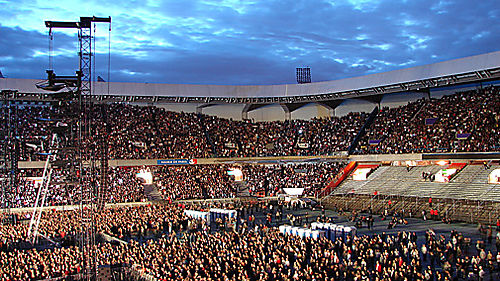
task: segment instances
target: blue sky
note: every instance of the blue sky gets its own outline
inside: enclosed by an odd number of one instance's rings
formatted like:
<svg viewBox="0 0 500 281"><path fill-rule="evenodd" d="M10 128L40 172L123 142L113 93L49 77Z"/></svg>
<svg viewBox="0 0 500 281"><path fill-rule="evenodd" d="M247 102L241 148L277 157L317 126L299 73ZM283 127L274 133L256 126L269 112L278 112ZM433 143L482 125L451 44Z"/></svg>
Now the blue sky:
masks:
<svg viewBox="0 0 500 281"><path fill-rule="evenodd" d="M190 0L164 1L110 0L64 1L0 0L0 70L9 78L44 78L49 64L47 30L44 25L44 20L76 21L82 16L112 16L111 49L111 81L201 84L272 84L295 83L295 66L311 66L312 81L333 80L426 64L500 50L500 36L497 28L500 21L500 7L497 0L473 1L469 0L451 1L423 0L392 1L344 0L270 0L264 1L250 0L194 1ZM72 75L78 64L76 31L55 30L53 63L56 74ZM100 23L97 27L96 74L107 78L108 26Z"/></svg>

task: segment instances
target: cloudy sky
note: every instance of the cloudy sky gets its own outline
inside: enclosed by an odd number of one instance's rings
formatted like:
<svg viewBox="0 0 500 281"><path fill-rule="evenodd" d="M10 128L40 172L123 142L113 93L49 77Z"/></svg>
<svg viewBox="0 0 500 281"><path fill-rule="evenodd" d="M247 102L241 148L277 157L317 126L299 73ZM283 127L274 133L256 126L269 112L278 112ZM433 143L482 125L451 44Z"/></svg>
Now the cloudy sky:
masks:
<svg viewBox="0 0 500 281"><path fill-rule="evenodd" d="M500 20L500 7L497 0L470 1L409 0L405 1L387 0L374 1L364 0L200 0L166 0L162 1L114 0L58 1L0 0L0 70L9 78L44 78L49 64L49 47L48 32L44 25L44 20L76 21L82 16L112 16L110 81L203 84L272 84L295 83L295 66L310 66L313 81L332 80L426 64L500 50L500 37L498 27ZM76 31L59 29L54 31L52 63L56 73L62 75L73 74L78 64ZM99 23L96 28L97 41L96 73L106 79L108 75L108 25Z"/></svg>

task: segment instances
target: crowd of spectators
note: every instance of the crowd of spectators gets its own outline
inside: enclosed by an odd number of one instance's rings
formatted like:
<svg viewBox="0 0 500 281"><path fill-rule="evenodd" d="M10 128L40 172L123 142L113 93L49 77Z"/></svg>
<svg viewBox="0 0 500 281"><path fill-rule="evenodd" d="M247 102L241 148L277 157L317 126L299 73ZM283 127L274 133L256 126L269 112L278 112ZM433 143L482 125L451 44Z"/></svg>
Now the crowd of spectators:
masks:
<svg viewBox="0 0 500 281"><path fill-rule="evenodd" d="M150 235L155 235L170 230L178 231L187 219L175 204L157 205L151 204L143 205L124 207L119 206L106 208L96 213L96 221L98 221L96 231L104 234L111 235L119 239L128 240L134 237L144 237ZM80 213L78 209L70 210L64 210L48 209L42 213L38 232L61 245L71 245L75 243L75 239L81 231L80 218ZM24 223L31 218L32 212L23 212L14 214L20 223L15 225L9 224L0 224L0 250L11 250L15 248L29 247L28 237L29 223Z"/></svg>
<svg viewBox="0 0 500 281"><path fill-rule="evenodd" d="M109 159L185 158L277 156L304 155L327 155L347 150L367 118L366 113L353 113L340 117L317 118L310 120L295 120L264 122L240 121L192 113L172 112L155 106L138 106L120 103L95 106L93 111L92 132L87 140L87 146L96 150L99 136L105 136L108 145ZM500 101L498 88L490 87L458 93L437 99L423 99L395 108L382 108L360 142L357 153L405 153L471 151L498 151L500 146L497 139L499 120L498 108ZM75 116L69 105L35 106L23 105L18 108L18 133L21 137L21 160L45 160L52 133L57 128L69 128L61 135L63 143L75 139ZM457 134L471 134L458 137ZM431 118L434 122L426 123Z"/></svg>
<svg viewBox="0 0 500 281"><path fill-rule="evenodd" d="M422 99L415 102L411 102L407 105L394 108L382 108L378 113L375 120L367 130L365 134L359 143L362 151L369 153L382 153L382 151L393 154L398 152L399 146L395 145L391 137L393 133L396 134L401 131L405 131L405 127L412 122L413 115L424 105L425 101Z"/></svg>
<svg viewBox="0 0 500 281"><path fill-rule="evenodd" d="M284 188L304 188L304 195L309 196L314 196L334 179L345 165L341 162L325 162L321 163L309 163L289 165L244 165L242 168L246 181L252 192L264 191L267 196L275 196L281 193Z"/></svg>
<svg viewBox="0 0 500 281"><path fill-rule="evenodd" d="M90 150L96 150L99 145L99 138L105 138L108 146L109 159L194 158L221 157L243 157L333 154L347 149L363 124L367 116L363 113L351 113L346 116L307 120L297 120L264 122L238 121L210 116L199 116L193 113L172 112L155 106L136 106L120 103L96 106L92 112L92 122L89 134L85 143ZM57 130L62 140L60 146L67 144L74 147L76 140L76 119L71 115L73 111L60 106L24 105L19 110L19 131L21 147L21 160L45 160L50 147L52 133ZM60 153L57 158L72 158Z"/></svg>
<svg viewBox="0 0 500 281"><path fill-rule="evenodd" d="M317 118L310 120L296 120L267 122L235 121L212 116L205 117L204 122L219 157L244 157L267 156L310 155L329 155L341 151L346 151L368 116L363 113L351 113L342 117Z"/></svg>
<svg viewBox="0 0 500 281"><path fill-rule="evenodd" d="M93 108L90 114L92 119L89 130L90 134L86 138L85 145L91 150L96 150L99 144L99 140L103 135L108 145L109 159L179 158L210 157L212 153L206 143L206 137L196 114L172 112L161 108L149 106L136 106L118 103L113 103L106 105L98 105ZM53 103L55 104L33 105L28 104L19 106L17 110L17 133L20 144L20 159L34 161L45 160L49 152L53 132L57 132L60 140L60 146L76 146L77 134L77 125L74 105ZM58 158L67 158L67 155L58 154Z"/></svg>
<svg viewBox="0 0 500 281"><path fill-rule="evenodd" d="M383 108L370 128L360 145L359 153L412 153L435 152L469 152L500 151L500 140L496 137L500 132L500 101L499 88L489 87L487 88L467 91L445 96L439 99L419 100L397 108Z"/></svg>
<svg viewBox="0 0 500 281"><path fill-rule="evenodd" d="M240 216L237 221L240 227L209 229L201 221L184 216L183 209L202 209L210 206L195 207L176 204L150 205L106 209L99 217L99 231L125 240L129 243L100 243L95 247L98 265L136 265L158 280L360 280L481 280L500 269L500 255L485 249L484 242L479 240L474 250L469 238L453 230L447 239L444 235L437 235L430 229L425 234L425 241L419 240L416 232L401 231L394 235L377 232L369 235L339 237L333 241L326 238L314 239L280 234L276 226L281 219L278 215L279 211L287 212L282 208L272 208L268 205L246 206L220 206L237 209ZM42 280L48 278L63 277L80 273L82 268L80 248L72 244L44 249L33 248L26 250L15 247L2 247L0 253L0 276L6 280ZM77 211L54 211L44 215L41 231L58 236L70 235L78 232ZM272 223L255 221L256 213L276 215L276 221ZM2 225L1 233L18 229L19 225L8 229ZM322 216L318 220L329 221Z"/></svg>
<svg viewBox="0 0 500 281"><path fill-rule="evenodd" d="M154 173L156 182L160 191L166 200L195 199L232 198L236 196L234 187L227 172L228 170L228 165L186 165L184 166L163 166L156 169Z"/></svg>
<svg viewBox="0 0 500 281"><path fill-rule="evenodd" d="M236 197L234 182L227 173L230 165L179 165L154 168L155 181L167 204L106 208L97 214L97 232L125 240L127 244L100 243L96 248L98 265L135 264L159 280L390 280L482 280L486 274L499 270L500 256L486 251L480 242L474 251L464 236L453 230L449 239L427 231L424 244L417 244L417 233L401 232L396 235L378 233L331 241L323 238L318 240L281 235L271 222L273 216L280 222L284 216L283 209L267 209L267 221L255 222L252 208L239 208L238 228L209 229L199 220L185 217L183 204L167 202L182 199L228 198ZM96 109L98 135L108 129L110 158L185 158L218 156L231 157L273 155L324 155L347 149L366 119L366 114L352 113L346 116L305 121L263 122L236 121L208 116L201 118L195 114L169 112L159 108L110 104L106 124ZM360 153L395 153L461 151L486 151L499 150L499 116L500 100L497 88L464 92L437 99L416 101L402 107L382 109L361 142ZM56 242L56 247L24 249L27 243L28 224L0 224L0 280L39 280L76 274L81 271L81 253L75 242L81 230L79 210L58 211L54 210L43 211L39 232ZM331 181L344 166L340 163L311 163L287 165L241 165L245 182L252 192L263 190L268 195L279 195L284 188L305 187L305 195L314 195ZM50 130L45 125L68 115L59 108L35 106L19 108L19 130L23 136L21 154L24 160L41 160L50 138ZM136 177L138 169L134 168L110 168L105 200L111 203L145 201L144 192ZM73 172L54 169L46 201L49 206L75 204L79 194ZM22 170L21 184L11 207L28 207L34 205L41 169ZM31 212L15 214L19 221L30 220ZM379 144L370 146L369 140L380 140ZM432 119L436 122L426 125L426 120ZM458 139L457 134L471 134ZM189 207L201 210L207 207ZM261 205L255 212L264 210ZM63 141L73 137L68 134Z"/></svg>
<svg viewBox="0 0 500 281"><path fill-rule="evenodd" d="M136 176L136 170L117 167L111 167L108 173L108 189L104 190L105 194L104 200L109 203L132 202L136 202L143 201L144 197L143 189L138 183ZM78 204L81 191L79 187L78 179L76 176L76 172L64 169L52 169L50 183L45 194L45 206L73 205ZM11 207L15 208L30 207L34 206L38 191L42 186L43 169L25 169L20 171L19 178L19 185L16 191L16 196L12 198ZM40 192L39 202L44 194Z"/></svg>
<svg viewBox="0 0 500 281"><path fill-rule="evenodd" d="M111 132L108 140L109 146L109 159L136 159L159 158L202 158L210 156L210 150L206 143L206 139L198 117L192 113L182 113L167 111L165 109L151 106L144 107L121 104L110 104L107 109L109 113L108 120Z"/></svg>
<svg viewBox="0 0 500 281"><path fill-rule="evenodd" d="M158 190L165 200L232 198L237 196L235 182L228 172L233 166L225 164L212 164L208 165L174 165L156 166L153 170ZM250 164L241 165L244 183L253 195L262 192L269 196L275 196L283 193L283 188L304 188L304 195L314 196L332 180L345 164L341 162L327 162L323 163L258 165ZM108 188L103 190L105 202L112 203L139 202L148 199L136 176L140 168L134 167L111 167L108 172L107 179ZM45 206L73 205L78 204L81 192L75 172L63 169L52 169L50 184L45 196ZM42 183L43 169L26 169L20 171L20 183L16 192L16 196L12 198L11 207L17 208L24 207L33 207ZM41 195L39 202L43 199Z"/></svg>
<svg viewBox="0 0 500 281"><path fill-rule="evenodd" d="M50 121L48 120L55 120L54 118L58 115L59 109L55 107L35 106L20 107L13 109L10 112L2 110L2 121L0 124L2 135L8 132L8 128L5 126L10 126L12 131L15 129L18 132L11 132L11 134L17 134L18 136L22 136L22 145L19 146L19 151L21 160L41 160L39 153L47 152L47 148L49 147L51 130ZM4 123L9 122L10 124Z"/></svg>

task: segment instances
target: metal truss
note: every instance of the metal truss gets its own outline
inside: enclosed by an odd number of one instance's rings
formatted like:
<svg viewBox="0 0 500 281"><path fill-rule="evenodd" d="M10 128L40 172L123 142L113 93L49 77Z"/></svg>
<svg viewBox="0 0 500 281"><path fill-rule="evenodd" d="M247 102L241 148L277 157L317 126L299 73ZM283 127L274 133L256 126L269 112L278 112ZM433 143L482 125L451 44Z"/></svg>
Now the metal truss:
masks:
<svg viewBox="0 0 500 281"><path fill-rule="evenodd" d="M95 280L97 276L96 235L98 222L96 218L99 211L105 203L103 192L107 186L107 171L108 167L107 142L97 140L99 144L97 150L90 145L98 138L104 136L93 115L95 109L92 94L93 75L92 70L94 36L92 32L92 25L98 22L105 23L111 23L111 18L81 17L79 22L60 22L46 21L46 27L51 28L74 28L78 30L80 64L79 65L76 101L78 102L79 114L77 146L78 171L80 214L80 223L79 244L81 250L83 267L82 272L86 280Z"/></svg>

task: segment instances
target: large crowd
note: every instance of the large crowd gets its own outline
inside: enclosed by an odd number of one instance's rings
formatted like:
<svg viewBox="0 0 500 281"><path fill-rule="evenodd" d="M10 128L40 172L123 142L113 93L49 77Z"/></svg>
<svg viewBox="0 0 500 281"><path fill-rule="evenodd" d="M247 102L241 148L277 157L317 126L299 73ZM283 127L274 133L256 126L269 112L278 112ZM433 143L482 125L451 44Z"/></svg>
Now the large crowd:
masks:
<svg viewBox="0 0 500 281"><path fill-rule="evenodd" d="M225 165L190 165L188 166L165 166L158 168L155 172L155 176L157 184L164 198L171 200L188 199L202 199L225 198L231 198L236 196L234 187L227 172L229 167Z"/></svg>
<svg viewBox="0 0 500 281"><path fill-rule="evenodd" d="M196 114L171 112L160 108L150 106L144 107L121 104L112 104L106 109L109 113L108 120L111 132L108 140L109 146L109 159L136 159L159 158L202 158L210 156L210 151L202 128L199 119Z"/></svg>
<svg viewBox="0 0 500 281"><path fill-rule="evenodd" d="M237 196L235 182L228 174L229 169L234 166L223 164L219 165L211 164L209 165L174 165L156 166L153 170L158 191L165 200L200 199L232 198ZM304 194L314 196L323 188L330 183L344 165L344 162L327 162L323 163L256 165L250 164L240 165L244 178L244 184L250 191L254 195L262 192L267 195L274 195L283 194L283 188L304 188ZM136 175L140 168L136 167L113 167L108 170L107 189L103 190L105 203L141 202L149 199L143 188L139 183ZM73 172L63 169L52 169L50 184L45 195L45 206L72 205L79 204L80 190L78 180ZM20 172L20 182L16 195L12 200L10 207L32 207L42 186L42 179L43 169L25 169ZM40 192L39 203L44 194Z"/></svg>
<svg viewBox="0 0 500 281"><path fill-rule="evenodd" d="M95 150L102 135L106 139L110 159L185 158L279 156L306 155L327 155L347 150L368 118L366 113L353 113L340 117L317 118L310 120L295 120L264 122L240 121L192 113L172 112L158 107L129 105L122 102L95 106L92 112L92 131L86 145ZM496 136L499 132L499 113L500 100L498 88L490 87L458 93L437 99L423 99L395 108L382 108L357 147L357 153L406 153L472 151L499 151L500 144ZM65 143L76 139L75 117L70 105L40 106L21 105L18 110L18 122L22 160L44 160L48 151L52 132L57 131Z"/></svg>
<svg viewBox="0 0 500 281"><path fill-rule="evenodd" d="M136 178L136 170L120 168L121 167L111 167L108 173L108 188L104 191L105 195L104 200L109 203L132 202L137 202L141 201L145 198L142 186L140 186ZM76 172L64 169L53 169L51 173L50 183L45 193L45 206L71 205L78 204L81 191L79 187L79 180L76 176ZM44 194L41 190L42 189L43 169L25 169L20 171L19 178L19 184L10 206L15 208L30 207L34 206L37 196L40 203L43 200Z"/></svg>
<svg viewBox="0 0 500 281"><path fill-rule="evenodd" d="M329 162L327 163L306 164L284 165L244 165L242 170L249 186L253 192L265 191L265 195L271 196L275 196L282 193L284 188L289 188L304 187L304 195L314 196L333 180L344 166L344 163L338 162Z"/></svg>
<svg viewBox="0 0 500 281"><path fill-rule="evenodd" d="M367 118L365 113L351 113L346 116L314 119L308 121L304 120L299 120L264 122L238 121L209 116L203 119L218 156L223 157L244 157L267 156L308 155L329 155L341 151L347 150Z"/></svg>
<svg viewBox="0 0 500 281"><path fill-rule="evenodd" d="M125 243L100 243L95 247L98 265L135 265L157 280L362 280L484 280L485 276L490 276L500 269L500 255L485 248L486 241L477 241L476 248L467 237L453 230L447 239L429 229L425 234L425 239L418 239L417 233L401 231L394 235L379 233L368 235L337 237L334 241L326 238L314 239L283 235L276 226L285 222L279 212L287 212L287 208L281 205L273 207L265 203L226 204L218 207L238 210L238 218L235 222L238 227L221 228L208 225L201 220L186 217L182 210L189 209L203 210L211 206L193 206L174 203L174 204L111 208L103 210L99 217L98 232L122 239ZM79 235L77 211L50 211L44 214L40 231L62 243L45 249L31 248L24 249L15 243L8 243L11 238L23 239L23 225L3 225L1 229L0 266L0 275L3 280L40 280L67 276L80 273L82 269L80 248L63 238ZM322 215L316 219L325 222L332 220ZM271 219L254 220L257 214ZM11 233L10 237L4 233Z"/></svg>
<svg viewBox="0 0 500 281"><path fill-rule="evenodd" d="M128 240L134 237L143 237L149 235L154 235L165 230L171 229L178 230L186 218L173 204L169 205L161 205L143 204L138 206L126 207L116 207L106 208L96 214L97 227L96 232L104 234L111 235L119 239ZM38 231L42 235L61 245L73 245L81 230L80 219L80 213L78 209L62 211L54 209L46 209L42 214ZM22 222L27 222L32 216L32 212L23 212L14 214L20 223L16 225L8 224L4 224L0 225L0 250L9 251L18 248L30 248L28 233L30 224Z"/></svg>
<svg viewBox="0 0 500 281"><path fill-rule="evenodd" d="M452 95L445 96L439 99L419 100L402 107L382 109L360 144L359 153L412 153L435 152L459 152L464 151L469 152L500 151L500 140L496 137L500 132L500 101L499 88L488 88L462 92Z"/></svg>
<svg viewBox="0 0 500 281"><path fill-rule="evenodd" d="M85 140L85 144L92 152L97 150L100 140L104 138L107 143L108 155L109 159L195 158L222 157L245 157L330 154L347 149L366 119L366 115L362 113L352 113L346 116L319 119L264 122L236 121L210 116L202 116L191 113L179 113L152 106L136 106L117 103L96 106L92 113L91 133ZM68 108L52 106L34 106L24 105L19 111L20 116L19 129L21 148L20 154L21 160L46 160L51 147L52 133L57 132L60 139L64 139L59 146L63 146L67 143L74 146L76 142L76 119L68 112ZM72 158L60 152L57 158ZM103 114L104 109L107 113Z"/></svg>
<svg viewBox="0 0 500 281"><path fill-rule="evenodd" d="M417 243L417 233L401 232L397 235L373 234L334 240L302 238L281 235L276 227L285 217L283 208L267 206L216 206L237 209L239 215L232 228L219 220L220 226L213 227L184 215L185 205L171 201L185 199L236 198L237 187L227 172L233 165L167 165L153 168L156 184L165 201L162 205L141 204L137 206L105 208L97 213L97 232L128 242L117 244L101 242L96 247L98 265L131 264L138 265L157 280L402 280L483 280L484 276L500 270L500 255L487 252L480 242L474 251L464 236L453 231L448 239L428 231L424 243ZM189 113L174 113L157 107L110 104L96 106L93 123L93 133L85 144L96 150L99 137L105 135L110 159L231 157L257 156L324 155L347 150L368 118L366 113L351 113L345 116L319 119L263 122L238 121ZM428 100L422 99L397 108L382 108L360 142L356 153L408 153L500 150L499 113L500 101L498 88L485 88ZM37 280L78 274L82 269L80 249L75 245L81 231L79 210L56 211L50 209L42 213L39 233L55 244L42 249L31 245L27 240L30 212L16 213L18 224L0 224L0 280ZM240 165L249 192L275 196L281 194L285 188L303 187L306 195L315 195L331 181L344 166L339 162L277 165ZM66 108L55 106L22 106L18 112L21 160L42 160L46 157L52 132L59 129L62 143L70 143L76 139L74 117ZM147 200L143 188L136 178L137 167L125 168L110 168L104 199L108 203L139 202ZM78 204L79 194L74 171L54 169L45 204L49 206ZM21 170L20 184L10 207L32 207L40 186L41 169ZM266 219L255 221L254 213L263 213ZM186 206L205 211L209 206ZM69 155L61 154L58 159L71 159ZM497 240L500 248L500 235Z"/></svg>

